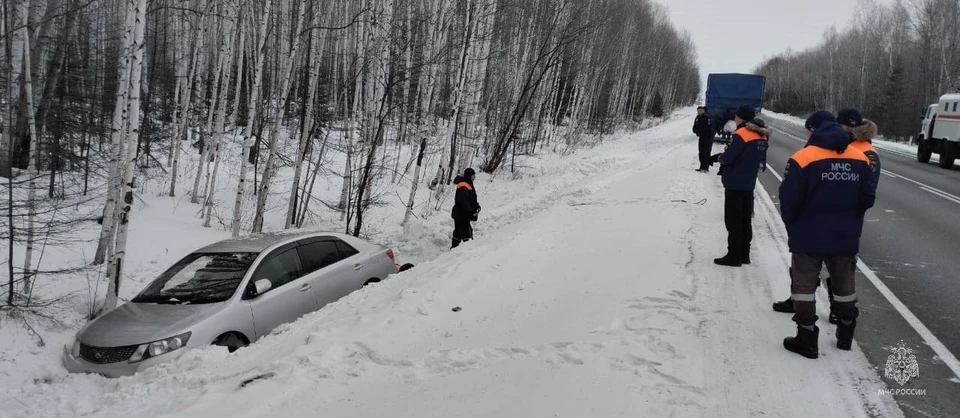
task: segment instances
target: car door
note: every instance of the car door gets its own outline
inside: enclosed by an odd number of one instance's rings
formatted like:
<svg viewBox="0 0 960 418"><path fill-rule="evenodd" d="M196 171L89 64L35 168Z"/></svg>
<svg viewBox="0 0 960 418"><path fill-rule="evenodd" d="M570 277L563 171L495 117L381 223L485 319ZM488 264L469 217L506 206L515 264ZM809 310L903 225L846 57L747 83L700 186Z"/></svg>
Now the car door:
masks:
<svg viewBox="0 0 960 418"><path fill-rule="evenodd" d="M349 276L347 280L350 286L353 290L361 288L369 279L376 277L379 279L384 279L377 275L373 268L369 263L370 260L364 260L358 250L342 240L335 240L342 262L349 267Z"/></svg>
<svg viewBox="0 0 960 418"><path fill-rule="evenodd" d="M311 282L316 290L316 295L320 308L339 299L362 286L362 282L356 285L356 278L362 269L357 269L344 258L337 245L339 240L332 238L309 239L301 242L300 251L302 263L308 269Z"/></svg>
<svg viewBox="0 0 960 418"><path fill-rule="evenodd" d="M311 283L303 274L299 252L296 244L290 244L273 251L259 263L250 281L252 287L257 280L266 279L271 281L272 287L265 293L254 296L248 300L253 315L255 330L258 338L268 334L275 328L281 324L294 321L305 314L318 309L316 295Z"/></svg>

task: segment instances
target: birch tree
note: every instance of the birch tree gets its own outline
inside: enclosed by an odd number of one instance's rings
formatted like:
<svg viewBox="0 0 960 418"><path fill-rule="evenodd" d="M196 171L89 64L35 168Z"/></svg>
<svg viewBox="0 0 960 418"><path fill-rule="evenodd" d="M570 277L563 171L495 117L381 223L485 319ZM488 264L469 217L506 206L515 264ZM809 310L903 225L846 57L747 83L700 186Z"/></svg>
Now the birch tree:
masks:
<svg viewBox="0 0 960 418"><path fill-rule="evenodd" d="M271 0L266 0L259 24L259 28L255 38L257 40L255 52L256 57L253 83L248 94L249 98L247 119L243 137L244 137L241 168L231 224L232 236L237 237L240 231L242 203L246 193L246 177L251 167L250 156L254 138L252 129L256 118L262 80L264 63L266 56L265 46L267 35L266 36L272 4Z"/></svg>
<svg viewBox="0 0 960 418"><path fill-rule="evenodd" d="M128 90L126 130L125 164L123 168L122 197L121 205L116 217L109 222L117 224L116 241L107 270L108 288L103 311L111 310L117 306L119 292L124 264L132 205L134 200L134 189L136 178L136 164L137 158L135 150L139 134L140 118L140 91L144 51L144 34L146 23L146 0L127 0L127 31L132 33L129 54L129 83L125 85L121 84L121 90Z"/></svg>

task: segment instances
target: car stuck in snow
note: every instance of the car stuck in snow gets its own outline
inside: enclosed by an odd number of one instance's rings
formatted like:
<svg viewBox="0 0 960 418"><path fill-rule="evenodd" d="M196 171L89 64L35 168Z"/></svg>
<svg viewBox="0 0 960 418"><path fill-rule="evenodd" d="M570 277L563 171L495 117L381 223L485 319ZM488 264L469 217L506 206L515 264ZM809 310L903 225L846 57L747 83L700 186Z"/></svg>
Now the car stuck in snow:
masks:
<svg viewBox="0 0 960 418"><path fill-rule="evenodd" d="M79 330L71 347L64 347L63 363L69 372L96 373L111 377L130 375L157 364L175 359L190 349L214 345L225 346L232 352L271 333L276 327L319 309L370 283L381 281L399 270L392 250L349 235L324 232L299 232L295 233L268 233L224 240L207 246L187 255L159 276L130 301L98 317Z"/></svg>

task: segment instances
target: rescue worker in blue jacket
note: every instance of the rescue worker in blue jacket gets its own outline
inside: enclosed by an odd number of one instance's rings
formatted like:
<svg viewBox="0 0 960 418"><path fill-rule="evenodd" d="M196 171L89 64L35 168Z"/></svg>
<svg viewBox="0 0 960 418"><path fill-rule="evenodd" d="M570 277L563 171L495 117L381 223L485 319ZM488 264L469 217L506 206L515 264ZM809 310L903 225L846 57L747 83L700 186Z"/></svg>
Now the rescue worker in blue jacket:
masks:
<svg viewBox="0 0 960 418"><path fill-rule="evenodd" d="M726 255L714 260L715 264L734 267L739 267L744 264L751 264L749 255L752 239L752 220L754 209L754 192L760 170L765 170L769 131L762 119L756 119L756 112L752 107L744 106L736 111L734 118L737 128L732 137L731 142L724 153L714 155L711 160L720 163L720 173L725 191L724 221L728 234L728 247Z"/></svg>
<svg viewBox="0 0 960 418"><path fill-rule="evenodd" d="M467 168L462 175L454 178L454 182L456 186L455 202L451 212L451 216L454 220L455 226L452 239L452 248L459 246L461 242L469 240L473 238L473 232L471 221L476 221L481 208L478 202L476 191L474 187L474 183L476 176L475 170L471 168Z"/></svg>
<svg viewBox="0 0 960 418"><path fill-rule="evenodd" d="M697 109L697 115L694 122L693 128L693 132L698 138L698 151L700 167L695 171L702 172L708 172L711 161L711 152L713 144L714 132L710 119L706 112L706 107L700 106Z"/></svg>
<svg viewBox="0 0 960 418"><path fill-rule="evenodd" d="M820 111L813 114L807 121L808 133L822 122L827 120L836 121L851 137L850 147L856 148L865 154L870 163L872 187L875 195L877 189L881 171L880 159L877 150L873 147L871 142L878 132L878 128L876 124L868 119L863 118L859 110L854 108L846 108L839 111L836 119L829 112ZM831 277L825 279L828 296L831 304L829 323L837 325L839 321L835 307ZM791 298L775 303L773 307L775 311L790 313L794 312Z"/></svg>
<svg viewBox="0 0 960 418"><path fill-rule="evenodd" d="M809 140L813 132L823 123L828 121L832 122L836 122L835 116L831 113L825 110L820 110L810 115L805 122L804 126L806 131L806 139ZM773 310L778 312L789 313L794 313L794 305L791 297L788 297L784 300L775 302L773 305ZM792 271L790 275L792 278Z"/></svg>
<svg viewBox="0 0 960 418"><path fill-rule="evenodd" d="M836 122L824 121L813 131L806 146L789 159L779 191L782 218L787 229L789 248L792 254L791 271L791 290L795 313L793 319L797 326L797 336L784 338L783 344L786 349L809 358L817 358L819 329L816 325L815 291L819 283L819 272L825 263L833 282L834 298L839 322L837 333L837 348L844 350L850 350L858 315L854 276L865 212L875 203L875 193L872 184L869 160L860 150L849 146L850 136Z"/></svg>

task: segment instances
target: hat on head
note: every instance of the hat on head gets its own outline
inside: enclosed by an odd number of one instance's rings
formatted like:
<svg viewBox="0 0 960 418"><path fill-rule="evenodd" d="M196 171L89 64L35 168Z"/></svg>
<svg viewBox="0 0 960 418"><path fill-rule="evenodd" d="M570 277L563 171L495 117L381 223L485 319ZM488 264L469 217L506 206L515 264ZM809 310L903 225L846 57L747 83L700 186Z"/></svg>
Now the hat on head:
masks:
<svg viewBox="0 0 960 418"><path fill-rule="evenodd" d="M472 168L467 168L466 170L465 168L463 175L468 179L476 174L475 170Z"/></svg>
<svg viewBox="0 0 960 418"><path fill-rule="evenodd" d="M836 121L841 125L852 127L857 127L863 124L863 117L861 113L858 109L854 108L846 108L839 111L837 115Z"/></svg>
<svg viewBox="0 0 960 418"><path fill-rule="evenodd" d="M809 131L813 131L818 128L822 123L827 121L831 121L835 122L836 120L832 113L825 110L820 110L810 115L805 122L804 127Z"/></svg>
<svg viewBox="0 0 960 418"><path fill-rule="evenodd" d="M756 112L753 107L747 106L742 106L736 111L735 116L745 121L752 121L756 116Z"/></svg>

